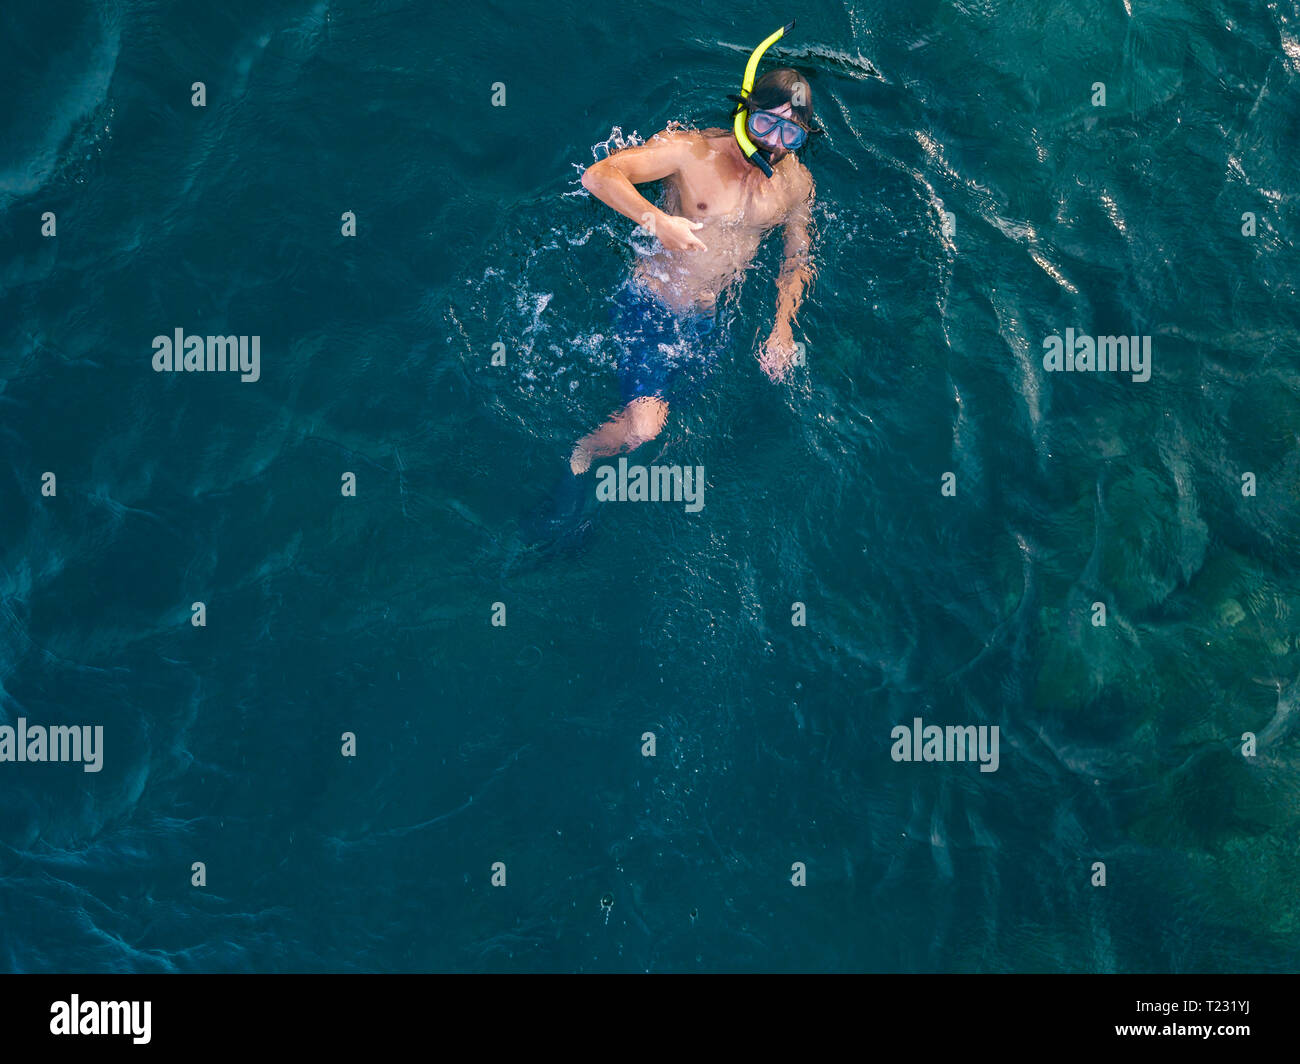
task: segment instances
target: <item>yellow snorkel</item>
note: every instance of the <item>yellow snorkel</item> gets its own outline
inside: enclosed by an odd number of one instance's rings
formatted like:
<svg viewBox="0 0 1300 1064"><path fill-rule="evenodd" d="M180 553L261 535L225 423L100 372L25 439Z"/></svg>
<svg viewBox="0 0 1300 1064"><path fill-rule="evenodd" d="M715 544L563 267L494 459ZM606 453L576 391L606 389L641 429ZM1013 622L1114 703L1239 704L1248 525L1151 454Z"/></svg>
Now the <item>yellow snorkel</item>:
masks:
<svg viewBox="0 0 1300 1064"><path fill-rule="evenodd" d="M768 154L760 149L749 136L747 129L748 112L747 101L753 86L758 65L766 50L793 28L796 23L792 21L766 38L752 53L746 65L739 104L735 113L733 128L735 137L745 157L762 171L766 177L771 178L773 173Z"/></svg>

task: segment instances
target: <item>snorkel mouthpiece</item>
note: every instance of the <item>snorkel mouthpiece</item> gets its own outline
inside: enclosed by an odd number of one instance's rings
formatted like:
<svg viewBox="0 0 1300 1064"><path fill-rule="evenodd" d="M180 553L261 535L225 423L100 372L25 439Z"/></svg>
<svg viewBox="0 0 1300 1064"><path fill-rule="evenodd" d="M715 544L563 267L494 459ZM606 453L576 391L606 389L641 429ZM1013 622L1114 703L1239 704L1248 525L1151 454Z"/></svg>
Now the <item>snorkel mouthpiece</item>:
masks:
<svg viewBox="0 0 1300 1064"><path fill-rule="evenodd" d="M751 54L746 65L739 102L734 116L733 131L742 152L749 161L759 168L767 178L772 178L771 153L761 149L749 136L747 125L749 111L748 102L753 86L758 65L764 53L794 27L796 21L792 21L766 38Z"/></svg>

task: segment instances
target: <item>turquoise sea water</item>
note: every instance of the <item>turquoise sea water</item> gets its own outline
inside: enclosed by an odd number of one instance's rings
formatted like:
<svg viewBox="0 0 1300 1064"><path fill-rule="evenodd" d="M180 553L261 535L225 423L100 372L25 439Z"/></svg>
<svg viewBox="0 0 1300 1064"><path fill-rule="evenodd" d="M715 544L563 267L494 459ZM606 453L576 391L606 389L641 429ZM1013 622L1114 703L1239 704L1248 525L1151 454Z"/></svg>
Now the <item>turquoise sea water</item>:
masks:
<svg viewBox="0 0 1300 1064"><path fill-rule="evenodd" d="M667 4L169 3L18 0L0 10L0 720L104 726L104 767L0 763L0 969L11 971L1218 971L1295 969L1298 953L1300 578L1300 347L1296 298L1300 11L1295 2L822 3L701 9ZM583 191L578 176L600 154L676 122L722 125L750 47L792 16L798 28L771 56L808 71L825 136L812 148L819 276L799 320L809 365L778 386L759 373L753 351L770 326L780 240L768 242L739 295L722 373L637 459L706 467L706 507L609 506L582 552L536 562L520 554L519 515L543 496L568 446L616 406L608 301L647 239ZM151 340L174 331L260 336L261 378L153 372ZM1152 378L1043 372L1043 338L1066 331L1151 337ZM915 720L1000 728L1000 767L893 761L891 728Z"/></svg>

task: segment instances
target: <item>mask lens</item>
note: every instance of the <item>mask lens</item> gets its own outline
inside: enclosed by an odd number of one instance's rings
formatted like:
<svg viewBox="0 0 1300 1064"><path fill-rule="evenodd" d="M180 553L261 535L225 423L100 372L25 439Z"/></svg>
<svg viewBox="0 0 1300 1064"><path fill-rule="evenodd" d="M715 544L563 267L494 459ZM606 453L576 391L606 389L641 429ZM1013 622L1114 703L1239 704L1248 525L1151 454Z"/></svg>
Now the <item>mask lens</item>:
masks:
<svg viewBox="0 0 1300 1064"><path fill-rule="evenodd" d="M806 137L806 131L796 124L780 116L758 110L750 116L750 130L756 137L765 138L775 130L779 130L779 140L782 146L788 150L794 150L801 146Z"/></svg>
<svg viewBox="0 0 1300 1064"><path fill-rule="evenodd" d="M801 146L805 139L806 133L802 128L791 122L781 121L781 141L784 147L790 150L794 150Z"/></svg>

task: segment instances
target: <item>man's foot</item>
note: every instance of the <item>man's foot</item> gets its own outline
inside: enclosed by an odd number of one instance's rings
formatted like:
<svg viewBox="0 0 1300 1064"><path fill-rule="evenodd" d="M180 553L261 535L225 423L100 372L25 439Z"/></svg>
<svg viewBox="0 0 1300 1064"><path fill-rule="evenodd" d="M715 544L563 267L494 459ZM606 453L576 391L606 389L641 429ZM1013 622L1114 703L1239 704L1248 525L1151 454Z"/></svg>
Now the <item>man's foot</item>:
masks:
<svg viewBox="0 0 1300 1064"><path fill-rule="evenodd" d="M539 550L558 549L572 550L582 546L592 528L592 515L589 509L589 499L595 499L590 479L573 474L572 461L546 499L525 516L521 524L521 531L529 547Z"/></svg>

